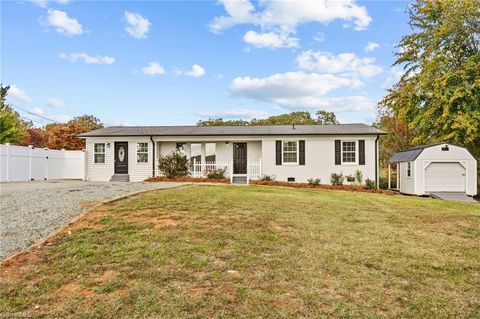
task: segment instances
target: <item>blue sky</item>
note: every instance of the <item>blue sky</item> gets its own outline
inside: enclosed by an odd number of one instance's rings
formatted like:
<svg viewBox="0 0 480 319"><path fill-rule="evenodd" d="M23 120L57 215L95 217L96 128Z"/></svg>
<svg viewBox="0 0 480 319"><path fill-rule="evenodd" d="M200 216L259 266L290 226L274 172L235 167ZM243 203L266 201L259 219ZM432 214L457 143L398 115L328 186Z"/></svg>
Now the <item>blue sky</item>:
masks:
<svg viewBox="0 0 480 319"><path fill-rule="evenodd" d="M334 111L342 123L359 122L370 123L375 119L377 103L402 72L399 68L393 68L395 45L409 31L406 1L333 1L310 0L288 1L112 1L38 1L1 1L1 80L4 85L11 85L9 100L13 105L46 118L61 122L82 114L93 114L107 125L168 125L195 124L198 120L213 117L250 119L300 110L315 111L319 109ZM48 120L20 111L22 117L34 119L36 125L47 124Z"/></svg>

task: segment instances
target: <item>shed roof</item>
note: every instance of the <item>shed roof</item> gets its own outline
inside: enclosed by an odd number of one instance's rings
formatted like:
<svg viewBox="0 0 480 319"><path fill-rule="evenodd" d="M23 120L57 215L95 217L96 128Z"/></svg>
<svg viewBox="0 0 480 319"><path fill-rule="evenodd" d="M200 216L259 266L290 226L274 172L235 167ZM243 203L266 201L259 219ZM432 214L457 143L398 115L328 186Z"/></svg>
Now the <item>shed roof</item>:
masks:
<svg viewBox="0 0 480 319"><path fill-rule="evenodd" d="M90 137L125 136L233 136L278 135L385 135L383 131L365 124L339 124L335 125L281 125L259 126L116 126L106 127L78 135L83 138Z"/></svg>
<svg viewBox="0 0 480 319"><path fill-rule="evenodd" d="M396 163L400 162L413 161L421 154L424 149L435 146L440 145L446 143L438 143L434 144L417 146L400 151L395 153L389 158L388 162L391 163Z"/></svg>

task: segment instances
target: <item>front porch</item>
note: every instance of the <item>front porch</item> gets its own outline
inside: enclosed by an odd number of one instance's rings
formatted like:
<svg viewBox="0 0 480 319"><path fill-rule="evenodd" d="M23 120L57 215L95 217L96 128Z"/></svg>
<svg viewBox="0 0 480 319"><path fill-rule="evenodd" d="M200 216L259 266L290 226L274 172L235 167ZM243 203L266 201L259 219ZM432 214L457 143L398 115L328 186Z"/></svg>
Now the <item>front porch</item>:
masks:
<svg viewBox="0 0 480 319"><path fill-rule="evenodd" d="M155 159L157 163L160 157L175 151L182 152L190 161L190 175L193 177L206 177L211 170L221 169L225 170L225 176L230 179L231 183L248 183L252 179L258 179L262 176L261 141L210 141L206 142L202 141L155 141L156 152ZM157 165L155 175L157 176L161 175Z"/></svg>

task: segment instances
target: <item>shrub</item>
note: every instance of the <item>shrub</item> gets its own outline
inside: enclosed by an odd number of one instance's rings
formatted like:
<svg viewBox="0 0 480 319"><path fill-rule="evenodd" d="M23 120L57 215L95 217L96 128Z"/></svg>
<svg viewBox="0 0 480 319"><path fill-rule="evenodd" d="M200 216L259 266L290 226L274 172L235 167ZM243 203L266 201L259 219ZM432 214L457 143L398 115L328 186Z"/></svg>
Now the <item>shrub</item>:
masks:
<svg viewBox="0 0 480 319"><path fill-rule="evenodd" d="M388 189L388 177L382 176L380 176L379 181L379 188L384 189Z"/></svg>
<svg viewBox="0 0 480 319"><path fill-rule="evenodd" d="M262 181L275 181L276 177L275 175L265 175L267 174L263 175L260 179Z"/></svg>
<svg viewBox="0 0 480 319"><path fill-rule="evenodd" d="M311 178L307 180L310 185L312 185L316 186L320 185L321 181L321 179L319 178Z"/></svg>
<svg viewBox="0 0 480 319"><path fill-rule="evenodd" d="M355 179L357 183L361 185L363 181L363 175L362 171L361 171L357 169L355 172Z"/></svg>
<svg viewBox="0 0 480 319"><path fill-rule="evenodd" d="M161 172L168 178L184 177L189 175L189 161L186 156L176 151L173 151L170 153L160 157L158 167Z"/></svg>
<svg viewBox="0 0 480 319"><path fill-rule="evenodd" d="M208 179L225 179L226 175L226 168L216 168L218 169L213 169L208 171L206 175Z"/></svg>
<svg viewBox="0 0 480 319"><path fill-rule="evenodd" d="M343 185L344 180L345 178L342 173L339 174L335 173L331 173L331 180L330 178L331 185L335 186L339 186Z"/></svg>
<svg viewBox="0 0 480 319"><path fill-rule="evenodd" d="M355 182L355 177L352 175L349 175L345 176L347 182Z"/></svg>
<svg viewBox="0 0 480 319"><path fill-rule="evenodd" d="M365 188L368 189L375 189L375 181L368 178L365 181Z"/></svg>

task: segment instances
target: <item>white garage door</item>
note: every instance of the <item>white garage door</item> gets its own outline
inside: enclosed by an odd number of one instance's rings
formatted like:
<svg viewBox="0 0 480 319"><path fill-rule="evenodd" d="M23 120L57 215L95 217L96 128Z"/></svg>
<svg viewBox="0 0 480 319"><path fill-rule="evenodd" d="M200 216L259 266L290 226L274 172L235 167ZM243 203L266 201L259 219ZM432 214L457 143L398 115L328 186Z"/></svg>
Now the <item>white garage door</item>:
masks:
<svg viewBox="0 0 480 319"><path fill-rule="evenodd" d="M425 175L425 188L426 192L465 192L465 183L466 179L465 176L466 169L459 163L452 163L440 162L438 163L432 163L426 168Z"/></svg>

